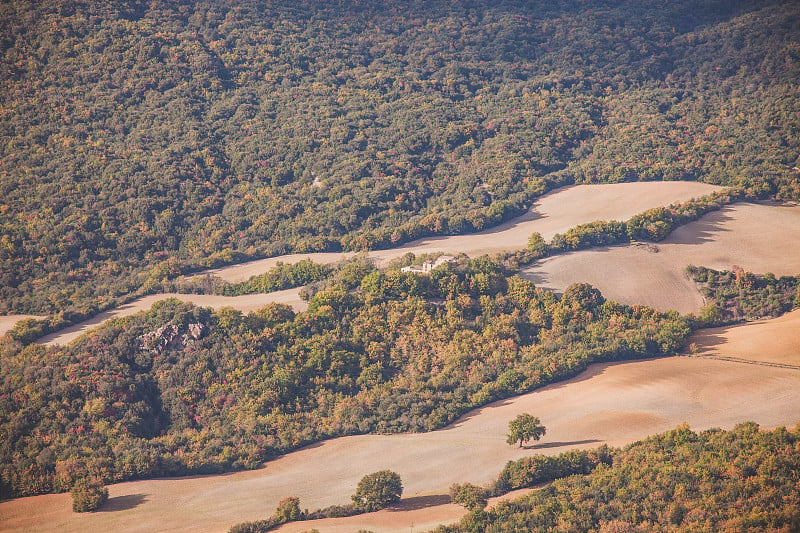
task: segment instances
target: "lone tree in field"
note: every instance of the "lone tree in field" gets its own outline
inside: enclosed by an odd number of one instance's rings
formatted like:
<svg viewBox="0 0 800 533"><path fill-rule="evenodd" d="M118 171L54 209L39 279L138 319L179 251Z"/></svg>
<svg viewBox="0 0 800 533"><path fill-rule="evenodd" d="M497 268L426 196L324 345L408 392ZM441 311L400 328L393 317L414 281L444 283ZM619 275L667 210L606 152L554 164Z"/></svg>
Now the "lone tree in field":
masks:
<svg viewBox="0 0 800 533"><path fill-rule="evenodd" d="M399 501L403 490L401 479L397 473L389 470L383 470L364 476L361 480L358 485L356 493L351 497L355 505L367 511L374 511L382 509L393 503Z"/></svg>
<svg viewBox="0 0 800 533"><path fill-rule="evenodd" d="M74 485L71 491L73 499L73 512L86 512L93 511L99 508L102 504L108 500L109 494L108 489L100 482L96 480L89 480L85 478L80 478Z"/></svg>
<svg viewBox="0 0 800 533"><path fill-rule="evenodd" d="M541 424L540 419L527 413L522 413L509 423L509 431L507 443L512 445L518 442L520 447L525 443L532 439L537 442L546 432L546 428Z"/></svg>

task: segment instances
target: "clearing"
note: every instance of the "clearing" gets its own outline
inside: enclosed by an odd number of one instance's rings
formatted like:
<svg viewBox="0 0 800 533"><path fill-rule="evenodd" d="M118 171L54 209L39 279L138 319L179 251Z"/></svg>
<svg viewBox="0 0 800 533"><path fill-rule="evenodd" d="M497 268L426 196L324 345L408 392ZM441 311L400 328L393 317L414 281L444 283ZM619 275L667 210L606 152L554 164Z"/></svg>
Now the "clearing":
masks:
<svg viewBox="0 0 800 533"><path fill-rule="evenodd" d="M703 305L703 297L685 273L685 267L691 264L719 270L729 270L735 265L755 273L773 272L776 276L800 274L800 206L741 203L725 207L677 229L663 241L657 244L626 245L573 252L545 259L522 271L522 275L540 287L562 291L573 282L587 282L598 288L606 298L627 304L642 304L661 310L673 309L682 313L697 312Z"/></svg>

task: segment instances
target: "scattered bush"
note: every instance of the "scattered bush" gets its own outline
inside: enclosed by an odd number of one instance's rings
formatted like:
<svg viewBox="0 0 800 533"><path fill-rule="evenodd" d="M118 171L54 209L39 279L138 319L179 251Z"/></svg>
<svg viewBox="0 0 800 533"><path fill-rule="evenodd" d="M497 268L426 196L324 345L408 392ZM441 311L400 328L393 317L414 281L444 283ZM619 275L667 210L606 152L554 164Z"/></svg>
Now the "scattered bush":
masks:
<svg viewBox="0 0 800 533"><path fill-rule="evenodd" d="M296 497L288 497L281 500L278 505L274 515L277 521L283 523L298 520L302 518L303 514L300 508L300 500Z"/></svg>
<svg viewBox="0 0 800 533"><path fill-rule="evenodd" d="M609 448L603 446L595 450L577 450L564 452L556 456L536 455L508 462L501 472L492 489L492 495L500 495L510 491L552 481L558 478L576 474L587 474L600 464L612 464L612 454Z"/></svg>

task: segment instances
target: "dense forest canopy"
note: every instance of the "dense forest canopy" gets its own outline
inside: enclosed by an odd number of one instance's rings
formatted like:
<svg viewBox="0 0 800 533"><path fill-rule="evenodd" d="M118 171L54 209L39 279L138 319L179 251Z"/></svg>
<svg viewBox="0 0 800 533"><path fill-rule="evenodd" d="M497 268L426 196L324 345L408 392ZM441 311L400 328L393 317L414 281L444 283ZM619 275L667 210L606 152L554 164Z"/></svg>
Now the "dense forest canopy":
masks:
<svg viewBox="0 0 800 533"><path fill-rule="evenodd" d="M607 301L598 290L584 283L570 285L560 297L508 272L485 256L476 259L460 258L421 276L392 269L380 271L361 260L344 266L317 287L306 312L296 313L284 304L272 304L246 316L230 308L214 312L170 299L157 303L150 311L108 322L65 347L48 347L0 338L0 498L68 490L83 476L106 481L225 471L259 466L263 461L315 441L336 436L372 432L428 431L445 425L473 408L574 376L591 363L671 355L681 349L693 328L776 314L800 304L797 279L693 269L694 276L708 287L711 311L696 317Z"/></svg>
<svg viewBox="0 0 800 533"><path fill-rule="evenodd" d="M388 246L426 234L476 231L518 213L543 191L568 183L649 179L691 179L742 186L756 195L798 199L797 171L800 139L800 7L796 2L658 1L601 2L431 1L121 2L15 1L0 6L0 312L84 313L110 305L117 296L148 287L188 269L288 251L355 249Z"/></svg>

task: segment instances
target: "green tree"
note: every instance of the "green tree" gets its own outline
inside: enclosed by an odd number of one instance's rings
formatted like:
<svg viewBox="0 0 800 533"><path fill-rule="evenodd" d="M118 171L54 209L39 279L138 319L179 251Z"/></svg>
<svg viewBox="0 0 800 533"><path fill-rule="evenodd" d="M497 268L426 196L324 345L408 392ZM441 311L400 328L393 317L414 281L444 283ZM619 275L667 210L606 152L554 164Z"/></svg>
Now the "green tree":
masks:
<svg viewBox="0 0 800 533"><path fill-rule="evenodd" d="M300 500L296 497L288 497L283 499L279 502L274 515L275 519L280 523L284 523L298 520L302 518L302 512L300 508Z"/></svg>
<svg viewBox="0 0 800 533"><path fill-rule="evenodd" d="M351 497L354 504L368 511L375 511L384 508L393 503L399 501L403 490L401 478L397 473L389 470L383 470L364 476L361 480L358 485L356 493Z"/></svg>
<svg viewBox="0 0 800 533"><path fill-rule="evenodd" d="M537 441L546 433L546 428L541 424L540 419L527 413L522 413L509 423L509 431L507 443L512 445L518 442L520 447L526 442L532 439Z"/></svg>
<svg viewBox="0 0 800 533"><path fill-rule="evenodd" d="M468 483L460 484L456 483L451 486L449 490L450 497L452 502L463 506L469 510L484 509L487 504L487 492L484 488Z"/></svg>
<svg viewBox="0 0 800 533"><path fill-rule="evenodd" d="M99 481L82 478L76 482L71 491L73 499L73 512L84 512L93 511L99 508L104 502L108 500L108 489Z"/></svg>
<svg viewBox="0 0 800 533"><path fill-rule="evenodd" d="M538 232L533 232L529 237L527 246L529 250L538 256L545 255L547 249L547 245L542 235Z"/></svg>

